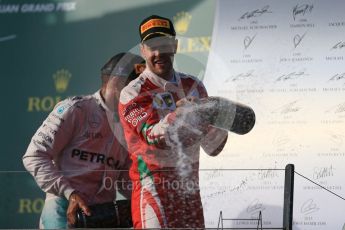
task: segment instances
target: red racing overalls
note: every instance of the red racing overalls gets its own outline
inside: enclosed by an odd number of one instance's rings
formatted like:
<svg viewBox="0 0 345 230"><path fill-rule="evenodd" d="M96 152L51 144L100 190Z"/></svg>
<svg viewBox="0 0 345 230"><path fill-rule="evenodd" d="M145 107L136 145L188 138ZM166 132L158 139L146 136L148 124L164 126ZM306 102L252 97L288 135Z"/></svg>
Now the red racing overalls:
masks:
<svg viewBox="0 0 345 230"><path fill-rule="evenodd" d="M132 201L132 216L135 228L204 228L204 218L198 183L199 155L201 142L188 146L183 146L177 151L174 145L180 145L170 139L169 128L175 121L175 115L176 103L179 99L189 96L200 98L207 97L207 92L201 81L193 77L174 71L175 83L169 82L157 76L147 68L141 75L122 90L120 98L119 114L124 130L129 152L133 162L130 169L130 175L133 184ZM189 167L188 175L183 175L183 166ZM182 150L183 160L178 152Z"/></svg>

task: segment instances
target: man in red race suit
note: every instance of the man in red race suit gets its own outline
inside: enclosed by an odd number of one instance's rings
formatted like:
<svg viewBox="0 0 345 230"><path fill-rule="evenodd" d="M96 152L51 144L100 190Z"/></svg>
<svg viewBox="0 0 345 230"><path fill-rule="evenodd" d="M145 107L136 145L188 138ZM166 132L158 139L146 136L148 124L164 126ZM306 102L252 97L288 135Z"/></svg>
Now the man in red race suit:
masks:
<svg viewBox="0 0 345 230"><path fill-rule="evenodd" d="M141 40L140 50L143 57L146 61L146 69L141 75L122 90L120 97L119 114L124 130L129 152L133 161L130 171L130 175L133 184L132 201L132 215L134 228L204 228L204 218L198 183L200 145L208 155L215 156L223 149L227 139L227 132L211 126L204 122L197 122L193 120L183 121L181 110L187 104L197 103L198 99L207 97L207 93L201 81L194 77L173 70L173 61L178 42L175 38L176 34L172 23L169 19L155 15L152 15L141 22L139 29Z"/></svg>

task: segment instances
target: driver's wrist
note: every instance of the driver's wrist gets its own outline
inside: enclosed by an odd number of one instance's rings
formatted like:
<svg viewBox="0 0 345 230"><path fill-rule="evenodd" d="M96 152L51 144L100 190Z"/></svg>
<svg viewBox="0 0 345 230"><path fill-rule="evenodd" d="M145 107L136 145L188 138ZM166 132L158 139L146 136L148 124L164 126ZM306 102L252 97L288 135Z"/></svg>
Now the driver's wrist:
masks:
<svg viewBox="0 0 345 230"><path fill-rule="evenodd" d="M69 201L72 202L76 202L76 196L77 196L79 192L75 190L75 191L72 192L69 198Z"/></svg>

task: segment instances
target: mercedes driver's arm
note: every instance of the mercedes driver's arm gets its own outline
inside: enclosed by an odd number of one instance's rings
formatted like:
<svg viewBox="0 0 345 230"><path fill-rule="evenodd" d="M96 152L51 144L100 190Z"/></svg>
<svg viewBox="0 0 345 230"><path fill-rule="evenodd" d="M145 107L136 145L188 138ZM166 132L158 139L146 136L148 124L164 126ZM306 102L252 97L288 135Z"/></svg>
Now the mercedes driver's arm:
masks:
<svg viewBox="0 0 345 230"><path fill-rule="evenodd" d="M64 196L69 202L67 213L68 222L74 225L75 219L75 213L78 207L82 208L87 215L90 215L90 211L82 197L81 194L72 187L67 179L56 165L54 161L73 137L76 130L79 126L80 116L77 115L81 113L78 107L63 101L56 106L34 135L24 156L23 157L23 163L25 167L35 179L38 185L44 192L51 193L58 196Z"/></svg>
<svg viewBox="0 0 345 230"><path fill-rule="evenodd" d="M72 137L75 128L78 121L75 118L73 111L75 108L68 104L59 103L49 115L47 118L39 128L32 138L27 150L23 157L23 163L25 167L35 179L39 187L45 192L51 193L60 196L64 196L68 199L71 194L74 190L68 181L54 163L54 159L61 153L63 149Z"/></svg>

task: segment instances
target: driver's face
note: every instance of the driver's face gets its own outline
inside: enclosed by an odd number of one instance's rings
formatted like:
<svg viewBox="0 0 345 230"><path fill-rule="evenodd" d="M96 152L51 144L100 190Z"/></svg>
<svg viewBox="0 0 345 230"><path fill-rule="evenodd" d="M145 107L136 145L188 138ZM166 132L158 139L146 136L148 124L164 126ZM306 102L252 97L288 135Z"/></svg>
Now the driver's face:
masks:
<svg viewBox="0 0 345 230"><path fill-rule="evenodd" d="M173 64L174 54L176 53L177 45L177 41L175 38L161 37L157 37L149 40L142 43L141 47L141 51L142 55L146 61L147 67L154 73L159 76L163 78L169 78L173 68Z"/></svg>

